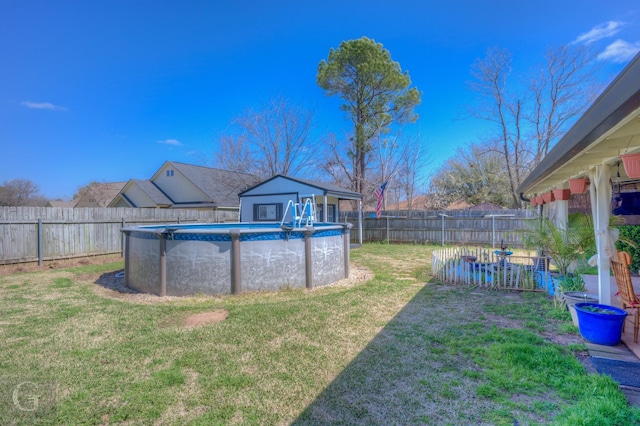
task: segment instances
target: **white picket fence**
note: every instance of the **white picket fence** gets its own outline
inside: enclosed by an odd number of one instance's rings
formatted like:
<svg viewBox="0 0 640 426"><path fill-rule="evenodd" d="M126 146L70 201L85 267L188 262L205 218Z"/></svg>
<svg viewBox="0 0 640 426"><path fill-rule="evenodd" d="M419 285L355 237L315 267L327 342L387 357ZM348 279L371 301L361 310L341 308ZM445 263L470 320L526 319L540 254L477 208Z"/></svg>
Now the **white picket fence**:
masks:
<svg viewBox="0 0 640 426"><path fill-rule="evenodd" d="M479 248L453 247L434 250L432 254L432 275L441 282L474 286L489 289L501 289L527 291L546 291L551 279L547 260L545 258L516 255L509 251L505 253L498 250Z"/></svg>

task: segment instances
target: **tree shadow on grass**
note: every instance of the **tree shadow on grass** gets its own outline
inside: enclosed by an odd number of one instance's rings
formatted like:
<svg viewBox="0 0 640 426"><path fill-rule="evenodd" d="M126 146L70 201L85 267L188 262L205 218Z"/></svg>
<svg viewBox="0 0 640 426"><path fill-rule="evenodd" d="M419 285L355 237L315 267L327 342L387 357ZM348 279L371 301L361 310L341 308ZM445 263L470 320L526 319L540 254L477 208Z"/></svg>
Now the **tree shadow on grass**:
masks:
<svg viewBox="0 0 640 426"><path fill-rule="evenodd" d="M477 326L483 313L482 300L488 297L503 297L499 292L476 292L439 285L427 284L375 337L299 416L292 425L345 424L494 424L495 417L490 421L492 411L502 408L489 398L479 397L476 390L482 373L470 357L450 348L451 339L464 339L464 331L472 322ZM526 414L521 412L518 417L536 421L544 420L531 413ZM511 414L507 414L506 422L516 421Z"/></svg>

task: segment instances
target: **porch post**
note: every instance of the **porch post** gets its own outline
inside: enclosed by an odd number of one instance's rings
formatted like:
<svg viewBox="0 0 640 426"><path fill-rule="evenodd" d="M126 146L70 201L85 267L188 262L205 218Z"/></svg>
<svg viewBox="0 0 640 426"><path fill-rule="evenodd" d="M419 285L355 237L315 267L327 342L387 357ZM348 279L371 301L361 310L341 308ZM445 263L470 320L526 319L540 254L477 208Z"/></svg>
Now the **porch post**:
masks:
<svg viewBox="0 0 640 426"><path fill-rule="evenodd" d="M327 195L324 195L323 200L323 218L321 218L322 222L327 223L328 221L328 210Z"/></svg>
<svg viewBox="0 0 640 426"><path fill-rule="evenodd" d="M604 164L595 166L590 172L591 187L590 191L592 212L595 234L597 253L598 281L599 303L611 305L610 272L609 256L605 252L609 218L610 188L609 184L610 172L610 168Z"/></svg>
<svg viewBox="0 0 640 426"><path fill-rule="evenodd" d="M555 203L556 212L555 219L556 225L559 229L566 230L568 223L568 204L569 204L568 200L556 200ZM569 185L565 184L565 188Z"/></svg>

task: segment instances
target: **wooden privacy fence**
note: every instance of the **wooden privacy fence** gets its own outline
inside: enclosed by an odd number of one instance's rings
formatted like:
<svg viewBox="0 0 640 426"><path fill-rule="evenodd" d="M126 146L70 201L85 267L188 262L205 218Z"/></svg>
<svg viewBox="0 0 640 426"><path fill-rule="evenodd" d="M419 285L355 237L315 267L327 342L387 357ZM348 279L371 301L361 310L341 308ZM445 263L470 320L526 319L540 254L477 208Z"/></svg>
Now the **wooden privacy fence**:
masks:
<svg viewBox="0 0 640 426"><path fill-rule="evenodd" d="M500 247L501 242L510 247L522 247L522 235L521 231L532 228L535 224L536 217L533 212L524 210L507 211L485 212L481 215L464 212L422 212L422 216L413 211L411 216L396 216L387 212L379 218L365 218L363 222L363 241L387 241L391 243L426 243L446 245L453 244ZM358 242L358 228L357 215L345 215L345 219L354 225L351 234L352 243Z"/></svg>
<svg viewBox="0 0 640 426"><path fill-rule="evenodd" d="M0 265L38 261L40 265L45 260L65 259L77 257L123 253L123 244L120 229L125 226L146 225L164 223L175 223L220 222L239 219L237 212L187 209L155 209L117 208L56 208L34 207L0 207Z"/></svg>
<svg viewBox="0 0 640 426"><path fill-rule="evenodd" d="M488 289L500 289L530 291L546 291L552 283L547 259L538 257L518 256L509 251L494 250L475 248L443 248L432 252L432 273L434 277L445 283L470 285Z"/></svg>

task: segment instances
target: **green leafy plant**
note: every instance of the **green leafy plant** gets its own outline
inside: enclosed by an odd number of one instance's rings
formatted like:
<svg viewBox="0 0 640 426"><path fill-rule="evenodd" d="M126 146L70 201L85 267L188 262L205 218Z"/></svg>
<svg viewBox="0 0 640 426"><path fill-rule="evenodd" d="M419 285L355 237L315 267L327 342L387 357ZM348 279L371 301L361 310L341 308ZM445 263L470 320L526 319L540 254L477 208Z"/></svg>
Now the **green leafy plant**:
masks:
<svg viewBox="0 0 640 426"><path fill-rule="evenodd" d="M617 315L620 313L618 312L613 310L592 305L587 305L580 308L584 311L586 311L596 313L611 315Z"/></svg>
<svg viewBox="0 0 640 426"><path fill-rule="evenodd" d="M585 292L585 284L583 278L578 274L566 274L564 278L560 284L560 292Z"/></svg>
<svg viewBox="0 0 640 426"><path fill-rule="evenodd" d="M566 229L558 227L551 219L544 217L540 217L538 224L535 228L524 232L523 242L526 248L531 249L536 249L541 255L549 257L558 269L559 274L563 276L567 274L569 266L575 261L582 257L586 248L594 244L595 239L592 222L589 216L579 213L569 215Z"/></svg>
<svg viewBox="0 0 640 426"><path fill-rule="evenodd" d="M619 250L628 252L632 257L632 262L630 266L631 271L640 271L640 248L632 242L636 241L640 241L640 225L626 225L619 227L620 232L620 236L619 240L616 244L617 249Z"/></svg>

